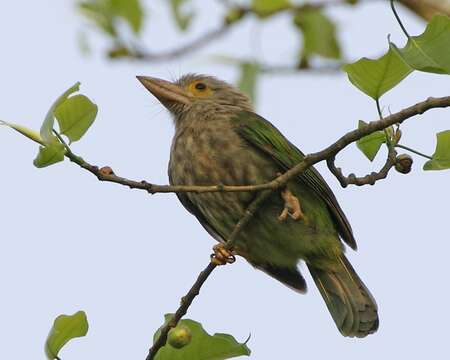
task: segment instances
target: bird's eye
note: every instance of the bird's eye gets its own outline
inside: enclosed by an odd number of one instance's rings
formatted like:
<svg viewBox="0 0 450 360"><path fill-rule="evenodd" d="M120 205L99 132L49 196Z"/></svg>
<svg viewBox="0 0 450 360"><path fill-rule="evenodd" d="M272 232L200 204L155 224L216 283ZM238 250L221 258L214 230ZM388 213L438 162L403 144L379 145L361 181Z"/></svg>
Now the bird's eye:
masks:
<svg viewBox="0 0 450 360"><path fill-rule="evenodd" d="M196 84L195 87L196 90L201 90L201 91L206 89L206 84L201 82L200 82Z"/></svg>

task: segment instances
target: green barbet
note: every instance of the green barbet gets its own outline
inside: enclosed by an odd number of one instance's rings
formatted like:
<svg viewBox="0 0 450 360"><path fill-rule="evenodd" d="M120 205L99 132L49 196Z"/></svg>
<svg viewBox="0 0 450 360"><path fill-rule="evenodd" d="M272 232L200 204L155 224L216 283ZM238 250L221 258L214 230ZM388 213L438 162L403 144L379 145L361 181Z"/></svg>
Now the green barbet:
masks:
<svg viewBox="0 0 450 360"><path fill-rule="evenodd" d="M331 190L317 170L312 167L289 182L285 188L273 192L258 209L251 220L238 234L233 251L244 258L255 267L265 272L289 287L300 292L306 292L306 283L297 267L300 260L305 262L339 330L344 336L363 337L376 331L379 323L376 302L345 256L341 239L352 248L356 250L356 243L349 223ZM176 129L172 144L168 173L171 185L245 185L266 183L302 161L304 154L285 138L271 123L255 113L248 97L237 89L228 84L213 77L189 74L172 83L161 79L139 76L141 82L172 114ZM177 193L183 206L191 212L214 238L224 243L257 194L253 192L224 192L194 193Z"/></svg>

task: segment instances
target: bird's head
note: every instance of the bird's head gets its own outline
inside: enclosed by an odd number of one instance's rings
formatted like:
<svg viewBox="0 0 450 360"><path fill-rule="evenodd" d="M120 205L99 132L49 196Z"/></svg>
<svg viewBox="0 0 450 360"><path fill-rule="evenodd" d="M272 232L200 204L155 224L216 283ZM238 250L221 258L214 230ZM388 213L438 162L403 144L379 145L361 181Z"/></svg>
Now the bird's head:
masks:
<svg viewBox="0 0 450 360"><path fill-rule="evenodd" d="M176 81L172 82L156 78L143 76L137 76L137 78L144 86L148 90L167 108L174 117L176 122L190 115L232 112L242 110L252 111L252 106L248 97L237 89L229 84L214 77L194 74L189 74L183 76Z"/></svg>

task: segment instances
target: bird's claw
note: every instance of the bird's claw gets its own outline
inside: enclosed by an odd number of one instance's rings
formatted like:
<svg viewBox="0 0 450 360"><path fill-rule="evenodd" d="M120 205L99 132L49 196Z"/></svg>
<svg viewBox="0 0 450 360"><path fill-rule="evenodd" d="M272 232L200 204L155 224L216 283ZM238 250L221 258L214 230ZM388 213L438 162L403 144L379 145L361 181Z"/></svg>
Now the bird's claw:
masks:
<svg viewBox="0 0 450 360"><path fill-rule="evenodd" d="M235 256L234 256L233 252L227 249L224 244L220 243L216 245L213 248L214 253L212 254L211 255L211 262L216 265L220 265L231 264L235 262L236 260Z"/></svg>
<svg viewBox="0 0 450 360"><path fill-rule="evenodd" d="M286 220L288 216L295 220L304 219L305 216L301 208L299 199L295 196L294 196L290 190L286 188L280 193L285 203L282 211L278 218L281 222L282 221Z"/></svg>

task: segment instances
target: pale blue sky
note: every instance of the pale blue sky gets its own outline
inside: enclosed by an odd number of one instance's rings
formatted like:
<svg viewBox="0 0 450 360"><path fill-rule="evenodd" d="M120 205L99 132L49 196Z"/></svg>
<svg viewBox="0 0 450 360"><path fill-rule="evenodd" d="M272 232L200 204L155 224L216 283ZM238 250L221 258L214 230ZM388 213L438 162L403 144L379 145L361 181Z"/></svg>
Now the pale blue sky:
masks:
<svg viewBox="0 0 450 360"><path fill-rule="evenodd" d="M75 341L60 355L64 360L97 358L110 359L144 359L155 329L163 322L163 314L173 311L206 262L214 242L173 195L153 195L101 182L69 162L38 170L31 165L38 146L3 127L0 131L1 198L0 263L0 320L0 359L44 359L43 344L55 315L83 310L87 312L91 327L87 338ZM378 301L381 322L378 333L362 340L341 337L308 274L309 294L298 295L239 259L236 264L215 270L190 309L187 316L203 323L208 332L228 332L243 342L251 332L252 359L322 359L329 358L364 359L432 357L438 359L448 356L449 291L448 287L448 237L449 172L421 172L422 159L415 159L414 172L406 176L393 172L388 180L371 187L342 189L322 164L318 166L336 193L351 222L360 247L358 252L347 251L349 258ZM209 55L233 53L242 56L254 54L270 61L289 61L296 52L297 35L292 31L288 18L282 16L263 24L250 20L196 55L163 64L110 63L96 52L92 57L82 57L75 40L82 26L72 1L15 1L5 2L0 13L1 64L0 69L0 119L38 128L50 104L64 89L81 80L82 90L100 106L98 120L82 141L72 149L96 165L109 165L121 176L167 184L166 167L173 128L168 115L134 78L138 73L169 78L188 72L208 73L234 82L236 70L207 61ZM287 76L267 76L261 79L257 109L307 153L319 150L356 126L359 119L372 120L377 116L373 102L352 86L344 75L319 76L301 73ZM334 9L346 53L353 57L376 56L386 48L388 32L400 46L405 41L386 3L378 2L352 10ZM450 78L415 73L381 100L393 112L427 97L449 95ZM431 154L434 149L436 131L450 129L448 110L435 110L404 125L404 143ZM171 48L188 40L172 28L163 1L156 1L149 11L150 19L144 36L153 49ZM368 173L373 167L353 145L336 160L347 172ZM205 28L215 26L217 8L213 2L195 1L205 7L194 26L193 38ZM400 12L412 34L421 32L425 24L404 11ZM90 38L95 50L104 47L103 38L97 35ZM383 162L382 155L373 163L375 168Z"/></svg>

